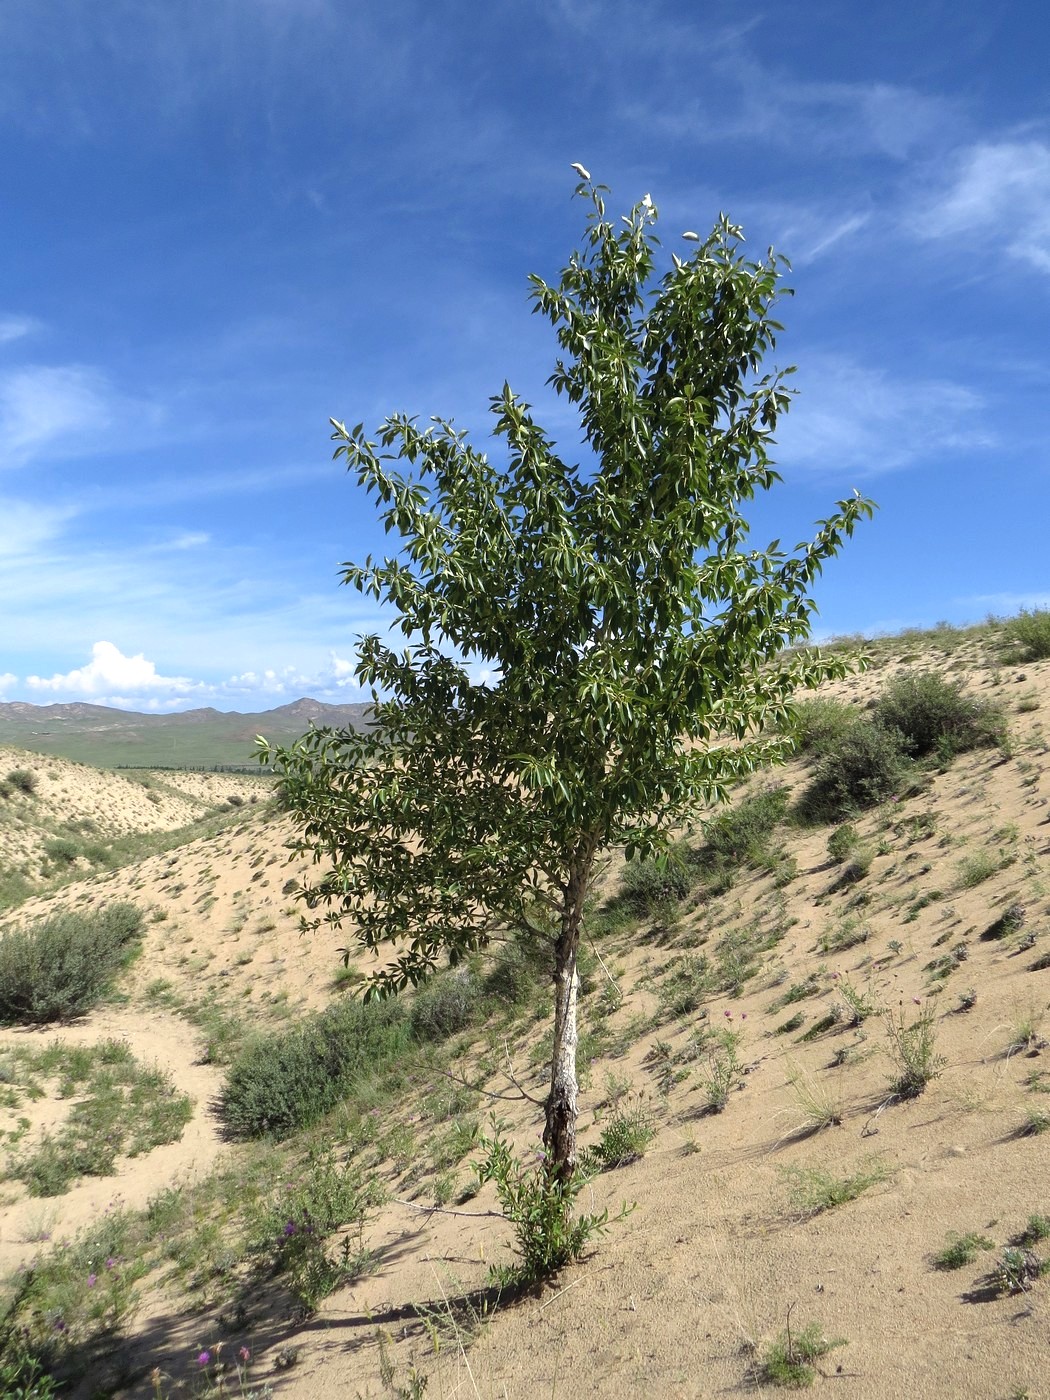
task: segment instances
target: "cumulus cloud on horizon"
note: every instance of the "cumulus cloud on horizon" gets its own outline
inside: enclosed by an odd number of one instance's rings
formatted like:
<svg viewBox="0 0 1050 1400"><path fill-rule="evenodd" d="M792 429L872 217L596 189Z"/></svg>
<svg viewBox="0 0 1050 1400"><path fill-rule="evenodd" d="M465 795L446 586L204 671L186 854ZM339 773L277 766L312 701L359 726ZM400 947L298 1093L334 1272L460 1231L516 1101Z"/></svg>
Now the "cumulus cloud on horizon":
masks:
<svg viewBox="0 0 1050 1400"><path fill-rule="evenodd" d="M186 677L168 677L158 674L155 663L146 659L143 653L127 657L112 642L102 640L92 646L92 660L85 666L47 678L29 675L25 684L34 691L61 692L94 698L116 691L125 691L134 694L166 691L184 695L202 691L205 686Z"/></svg>
<svg viewBox="0 0 1050 1400"><path fill-rule="evenodd" d="M294 665L253 669L215 681L160 674L156 663L141 653L127 656L113 643L104 639L93 644L91 660L81 667L47 677L28 675L24 686L40 698L58 696L126 709L165 712L212 703L241 708L247 700L261 705L278 704L308 696L324 699L350 700L364 695L354 678L355 662L330 651L327 662L308 672ZM0 697L19 680L12 674L0 676Z"/></svg>

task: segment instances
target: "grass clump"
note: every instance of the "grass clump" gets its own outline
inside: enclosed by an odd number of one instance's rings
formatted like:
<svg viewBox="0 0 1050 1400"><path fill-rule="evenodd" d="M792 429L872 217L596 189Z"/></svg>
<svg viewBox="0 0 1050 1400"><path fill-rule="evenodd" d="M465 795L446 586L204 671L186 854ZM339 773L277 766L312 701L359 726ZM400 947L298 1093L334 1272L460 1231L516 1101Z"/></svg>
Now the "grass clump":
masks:
<svg viewBox="0 0 1050 1400"><path fill-rule="evenodd" d="M977 1232L970 1232L963 1235L952 1233L948 1235L944 1248L933 1256L934 1267L942 1271L950 1271L959 1269L973 1263L980 1251L994 1249L993 1242Z"/></svg>
<svg viewBox="0 0 1050 1400"><path fill-rule="evenodd" d="M785 818L790 794L786 786L764 788L706 822L703 827L704 844L693 853L693 858L708 875L716 875L723 870L749 866L761 866L770 859L770 844L773 833Z"/></svg>
<svg viewBox="0 0 1050 1400"><path fill-rule="evenodd" d="M310 1312L330 1293L364 1274L372 1265L372 1253L364 1246L364 1229L373 1208L382 1203L383 1193L377 1182L351 1164L338 1165L330 1148L321 1145L311 1152L291 1190L280 1188L263 1204L252 1225L248 1249L269 1274L283 1274L296 1301ZM330 1239L337 1230L343 1232L336 1243Z"/></svg>
<svg viewBox="0 0 1050 1400"><path fill-rule="evenodd" d="M792 1211L800 1218L807 1219L856 1199L872 1186L886 1180L890 1174L889 1167L877 1160L872 1160L856 1172L839 1177L818 1168L791 1167L783 1169L790 1182L790 1203Z"/></svg>
<svg viewBox="0 0 1050 1400"><path fill-rule="evenodd" d="M794 1389L809 1388L817 1374L813 1363L835 1348L846 1344L844 1339L828 1340L819 1324L810 1322L800 1333L792 1334L789 1321L788 1327L766 1350L760 1365L760 1380L773 1385Z"/></svg>
<svg viewBox="0 0 1050 1400"><path fill-rule="evenodd" d="M281 1139L316 1121L350 1095L360 1082L377 1078L403 1064L415 1045L406 1008L395 1000L369 1002L347 1001L309 1018L292 1028L248 1039L232 1062L219 1101L220 1113L231 1135L238 1138L270 1137Z"/></svg>
<svg viewBox="0 0 1050 1400"><path fill-rule="evenodd" d="M905 753L919 758L936 753L942 760L976 748L1000 745L1005 739L1005 721L1000 707L967 695L958 683L949 681L935 671L901 675L888 684L877 699L873 713L875 722L885 730L900 733Z"/></svg>
<svg viewBox="0 0 1050 1400"><path fill-rule="evenodd" d="M109 992L119 972L129 963L139 946L143 924L143 913L130 903L118 903L88 912L64 911L20 929L8 929L0 939L0 1024L38 1024L69 1019L86 1013Z"/></svg>
<svg viewBox="0 0 1050 1400"><path fill-rule="evenodd" d="M1023 661L1035 661L1050 657L1050 610L1045 609L1021 610L1019 615L1007 621L1003 630L1003 640L1015 653L1017 659Z"/></svg>

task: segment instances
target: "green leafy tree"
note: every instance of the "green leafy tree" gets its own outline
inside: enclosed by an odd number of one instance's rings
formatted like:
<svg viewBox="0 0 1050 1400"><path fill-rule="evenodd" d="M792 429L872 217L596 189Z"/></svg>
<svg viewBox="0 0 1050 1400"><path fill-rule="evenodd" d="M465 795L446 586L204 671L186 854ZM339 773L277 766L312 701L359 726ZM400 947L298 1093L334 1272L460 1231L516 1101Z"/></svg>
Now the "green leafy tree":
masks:
<svg viewBox="0 0 1050 1400"><path fill-rule="evenodd" d="M302 827L298 846L324 868L302 890L308 928L347 926L362 947L393 956L371 979L369 994L392 994L482 947L498 931L516 930L549 946L555 993L553 1054L544 1136L551 1175L571 1176L576 1160L577 957L589 893L602 853L623 845L629 857L659 853L674 827L727 794L732 781L783 755L792 694L848 669L844 660L789 648L809 637L812 580L872 506L854 494L792 552L748 549L744 505L779 480L769 457L773 431L790 401L784 375L760 368L781 326L772 318L784 260L743 258L741 232L722 215L709 236L657 277L656 209L647 195L617 224L607 218L603 187L586 181L575 192L589 202L585 239L554 286L532 276L533 309L552 322L561 351L549 383L578 409L588 453L581 465L568 462L508 385L490 402L506 462L496 465L447 420L391 416L373 440L333 419L336 452L375 501L385 529L402 541L396 556L345 565L342 579L390 610L406 639L404 648L374 635L361 639L356 677L374 696L375 724L364 732L312 731L291 748L264 752L281 774L284 800Z"/></svg>

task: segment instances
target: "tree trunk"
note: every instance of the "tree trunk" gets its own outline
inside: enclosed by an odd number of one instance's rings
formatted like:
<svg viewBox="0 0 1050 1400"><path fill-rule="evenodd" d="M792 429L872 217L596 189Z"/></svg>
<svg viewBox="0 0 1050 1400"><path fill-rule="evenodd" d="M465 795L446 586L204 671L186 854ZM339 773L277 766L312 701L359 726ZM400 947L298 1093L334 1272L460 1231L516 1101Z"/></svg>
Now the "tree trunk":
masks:
<svg viewBox="0 0 1050 1400"><path fill-rule="evenodd" d="M546 1118L543 1138L548 1160L548 1171L567 1180L573 1174L576 1164L576 1126L578 1110L578 1093L576 1055L578 1039L577 1020L578 979L577 961L584 902L589 883L591 860L589 856L573 870L567 886L559 936L555 948L555 1020L550 1088L545 1107Z"/></svg>

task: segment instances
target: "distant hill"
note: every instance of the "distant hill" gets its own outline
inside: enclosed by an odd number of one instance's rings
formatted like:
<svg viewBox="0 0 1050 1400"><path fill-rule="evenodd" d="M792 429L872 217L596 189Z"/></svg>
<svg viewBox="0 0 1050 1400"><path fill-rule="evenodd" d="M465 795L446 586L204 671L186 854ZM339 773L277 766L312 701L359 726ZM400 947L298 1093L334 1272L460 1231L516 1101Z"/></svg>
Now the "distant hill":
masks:
<svg viewBox="0 0 1050 1400"><path fill-rule="evenodd" d="M57 755L102 767L141 766L179 768L254 766L254 739L258 733L277 743L290 743L311 727L362 728L371 709L367 704L331 705L305 696L293 702L259 713L224 712L208 707L164 715L135 712L80 702L39 706L23 702L0 703L0 742L35 752Z"/></svg>

